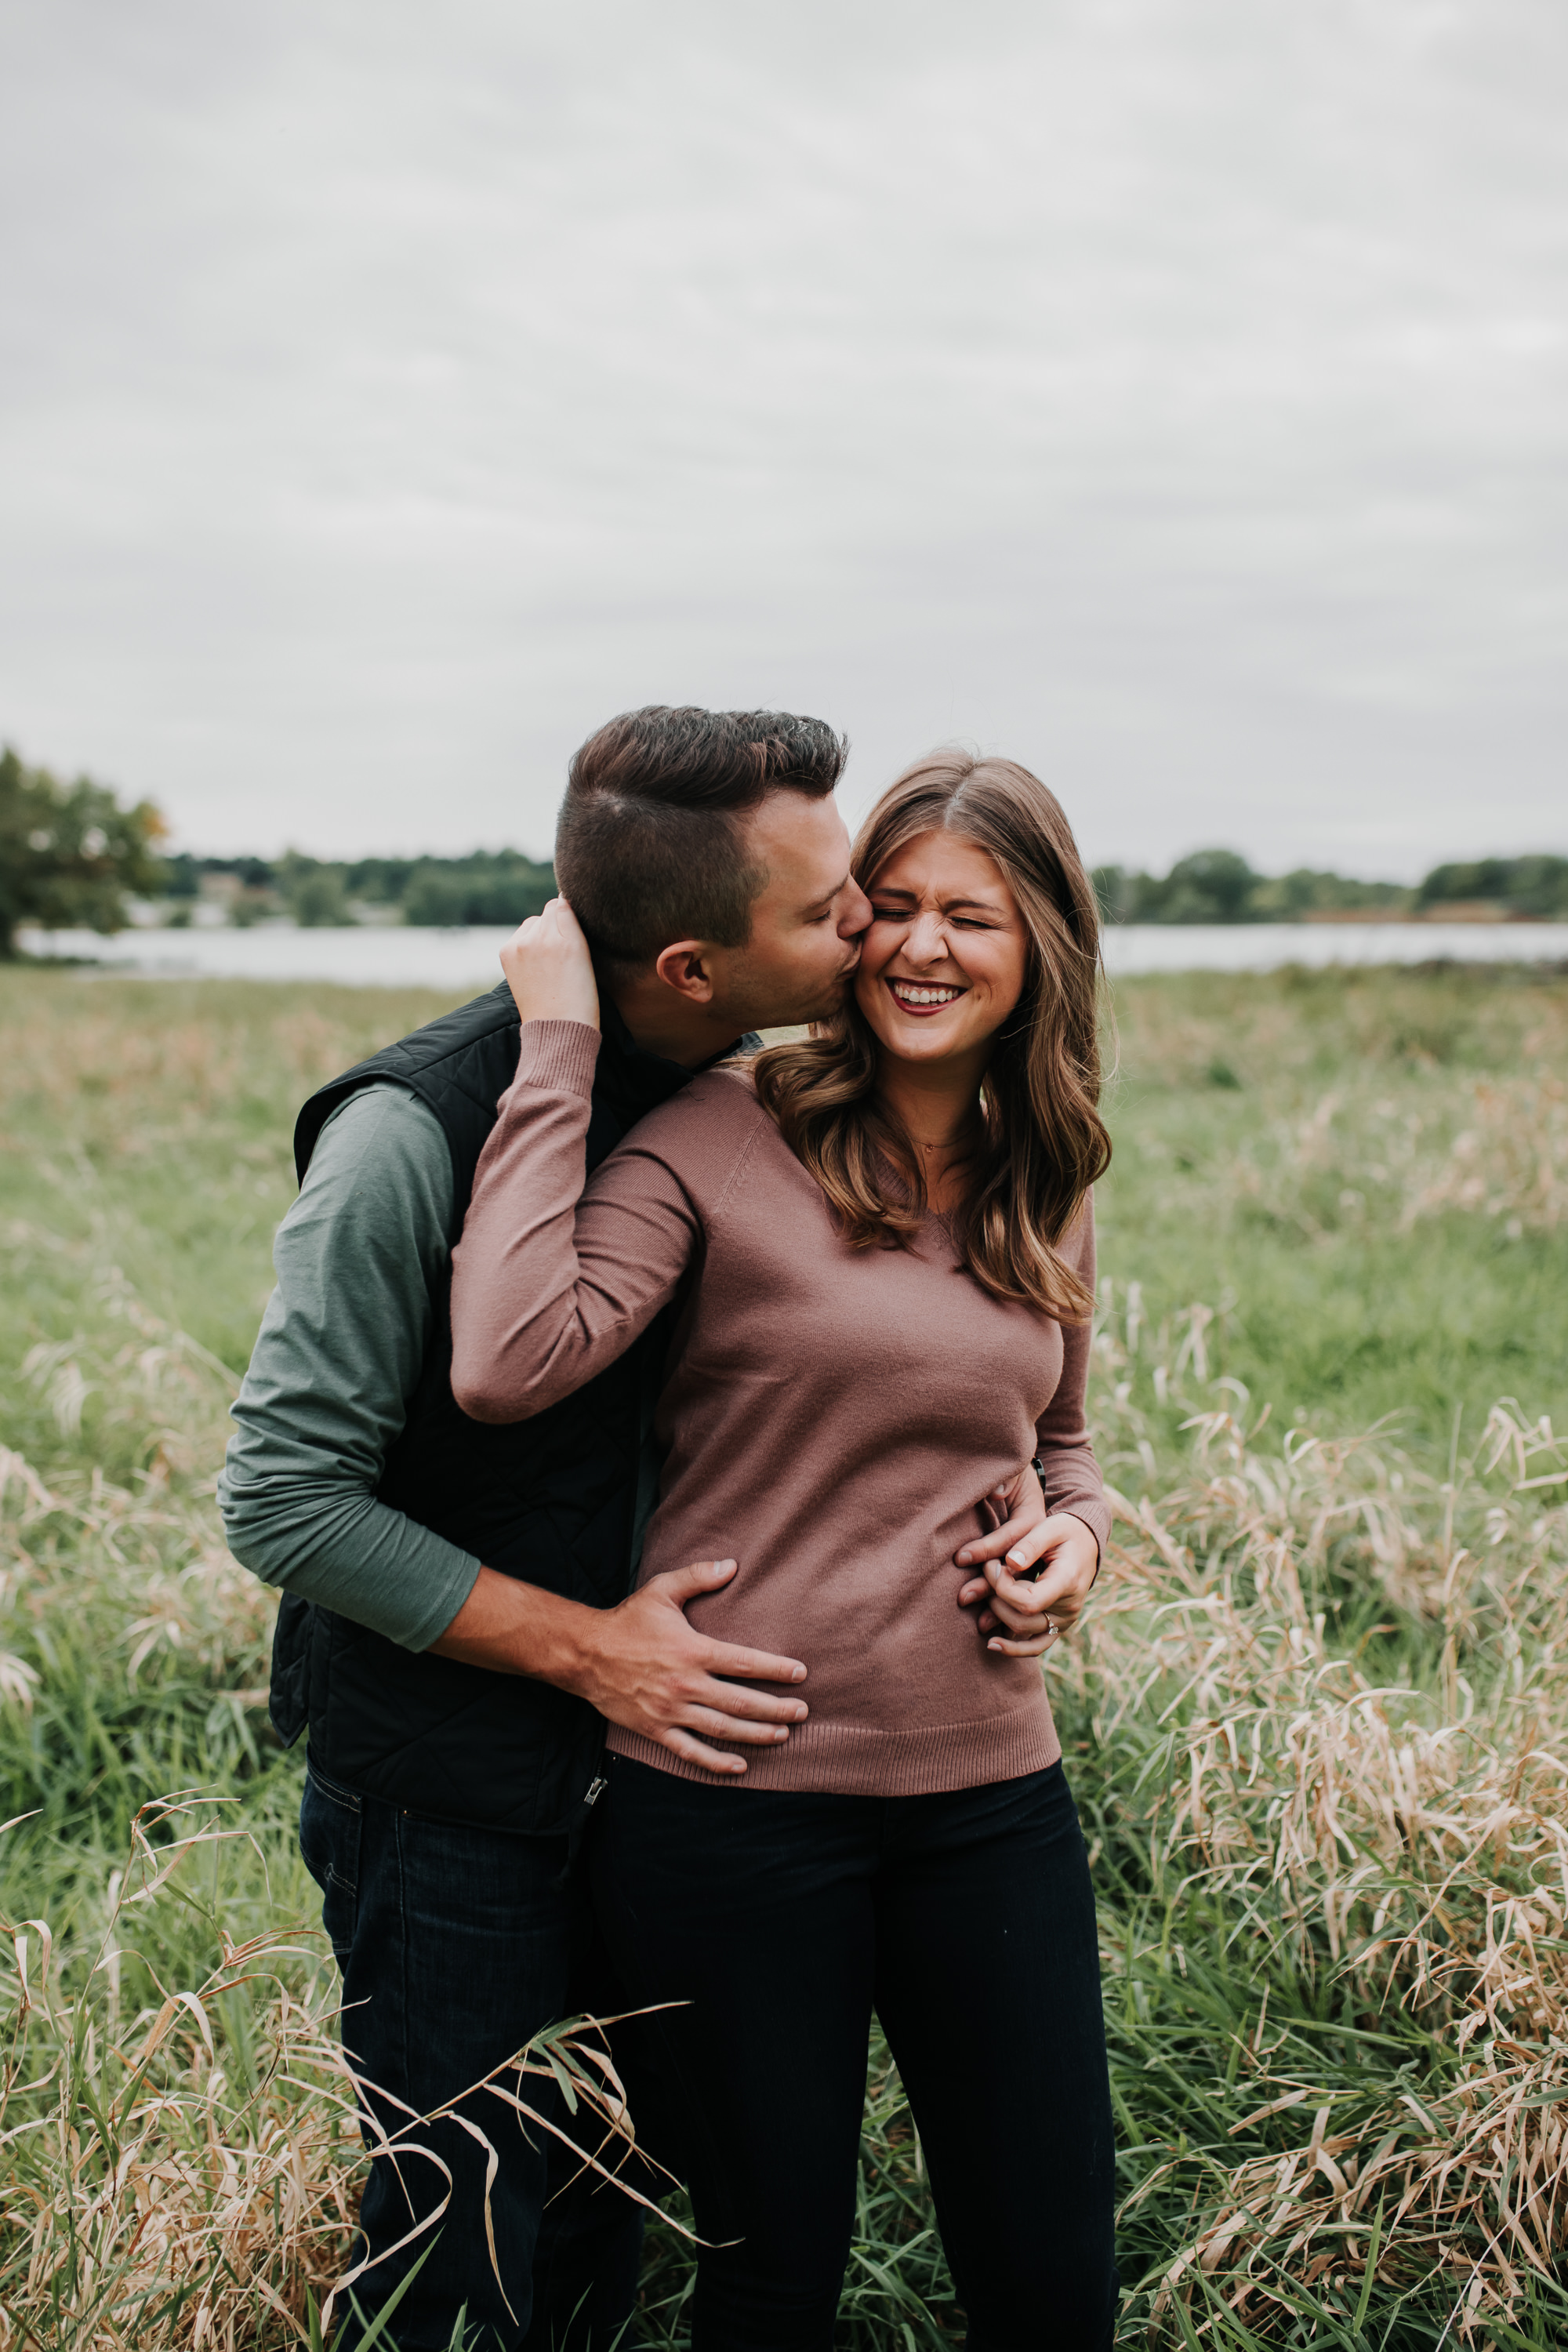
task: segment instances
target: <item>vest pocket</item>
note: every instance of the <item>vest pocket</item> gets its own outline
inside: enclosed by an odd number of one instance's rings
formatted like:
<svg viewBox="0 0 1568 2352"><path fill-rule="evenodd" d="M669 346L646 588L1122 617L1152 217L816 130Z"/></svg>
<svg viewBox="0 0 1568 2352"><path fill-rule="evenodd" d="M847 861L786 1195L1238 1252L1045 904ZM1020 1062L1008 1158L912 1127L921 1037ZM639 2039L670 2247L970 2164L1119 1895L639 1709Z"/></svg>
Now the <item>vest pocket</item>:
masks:
<svg viewBox="0 0 1568 2352"><path fill-rule="evenodd" d="M275 1626L268 1698L268 1714L275 1731L284 1748L291 1748L305 1727L308 1714L308 1675L314 1612L311 1605L296 1594L284 1594Z"/></svg>

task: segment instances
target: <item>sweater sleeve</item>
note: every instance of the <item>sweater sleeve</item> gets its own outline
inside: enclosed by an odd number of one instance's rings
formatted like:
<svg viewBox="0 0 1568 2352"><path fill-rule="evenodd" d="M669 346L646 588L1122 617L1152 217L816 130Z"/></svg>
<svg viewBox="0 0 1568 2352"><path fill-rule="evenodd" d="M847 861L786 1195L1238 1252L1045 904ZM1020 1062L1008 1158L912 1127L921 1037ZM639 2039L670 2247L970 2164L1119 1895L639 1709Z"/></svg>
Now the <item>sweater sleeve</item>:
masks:
<svg viewBox="0 0 1568 2352"><path fill-rule="evenodd" d="M1061 1376L1052 1401L1037 1426L1037 1447L1045 1470L1042 1487L1050 1511L1070 1513L1090 1528L1103 1555L1110 1530L1110 1515L1087 1423L1086 1404L1092 1328L1089 1323L1062 1326L1064 1358ZM1097 1276L1093 1206L1090 1195L1063 1254L1092 1296Z"/></svg>
<svg viewBox="0 0 1568 2352"><path fill-rule="evenodd" d="M701 1225L695 1205L673 1169L654 1151L622 1149L609 1155L584 1193L584 1150L599 1035L593 1028L572 1022L540 1021L522 1027L519 1069L481 1156L459 1243L452 1257L453 1393L463 1411L482 1423L505 1423L531 1418L586 1382L626 1351L673 1295L701 1243Z"/></svg>
<svg viewBox="0 0 1568 2352"><path fill-rule="evenodd" d="M377 1499L376 1487L418 1381L432 1320L431 1293L444 1275L455 1206L452 1167L443 1130L428 1108L403 1087L379 1086L351 1096L323 1128L301 1191L275 1238L277 1278L239 1397L218 1498L232 1554L260 1579L285 1592L319 1603L415 1651L427 1647L458 1613L479 1575L479 1560Z"/></svg>

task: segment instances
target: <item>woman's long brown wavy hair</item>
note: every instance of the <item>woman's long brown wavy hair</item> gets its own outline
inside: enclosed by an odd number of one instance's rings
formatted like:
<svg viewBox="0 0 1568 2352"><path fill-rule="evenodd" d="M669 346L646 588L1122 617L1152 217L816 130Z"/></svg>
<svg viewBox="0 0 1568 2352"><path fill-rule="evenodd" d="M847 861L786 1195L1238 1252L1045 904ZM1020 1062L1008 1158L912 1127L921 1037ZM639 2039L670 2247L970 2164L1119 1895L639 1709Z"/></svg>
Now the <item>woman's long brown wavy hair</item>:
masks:
<svg viewBox="0 0 1568 2352"><path fill-rule="evenodd" d="M948 1219L964 1266L994 1297L1034 1304L1060 1321L1087 1321L1094 1300L1058 1252L1110 1156L1110 1140L1099 1113L1099 908L1064 812L1047 787L1018 763L942 750L909 768L889 787L862 826L851 857L854 876L867 890L891 856L918 837L946 831L977 846L996 861L1030 938L1025 990L993 1049L981 1097L982 1138L966 1164L966 1199ZM909 1245L928 1203L920 1154L875 1095L879 1047L851 993L841 1012L803 1041L768 1048L754 1064L757 1092L794 1151L821 1186L852 1246Z"/></svg>

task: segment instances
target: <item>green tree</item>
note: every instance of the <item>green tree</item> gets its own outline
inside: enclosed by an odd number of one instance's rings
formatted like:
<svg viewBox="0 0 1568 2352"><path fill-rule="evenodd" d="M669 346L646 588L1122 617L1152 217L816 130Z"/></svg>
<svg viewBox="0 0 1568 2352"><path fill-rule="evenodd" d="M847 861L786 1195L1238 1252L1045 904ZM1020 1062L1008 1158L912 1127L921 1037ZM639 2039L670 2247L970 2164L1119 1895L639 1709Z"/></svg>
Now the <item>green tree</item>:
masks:
<svg viewBox="0 0 1568 2352"><path fill-rule="evenodd" d="M350 927L353 919L348 906L342 865L317 860L289 849L279 863L279 875L285 900L297 923L302 928Z"/></svg>
<svg viewBox="0 0 1568 2352"><path fill-rule="evenodd" d="M13 748L0 749L0 958L14 957L16 929L25 922L50 929L85 927L107 935L124 927L128 893L156 891L163 887L163 865L154 846L168 830L159 810L148 800L126 807L113 792L84 776L66 785L46 769L27 767Z"/></svg>
<svg viewBox="0 0 1568 2352"><path fill-rule="evenodd" d="M1511 913L1540 918L1568 917L1568 858L1544 854L1512 858L1493 858L1439 866L1428 873L1418 888L1417 902L1424 909L1460 901L1494 901Z"/></svg>
<svg viewBox="0 0 1568 2352"><path fill-rule="evenodd" d="M340 874L325 866L301 880L292 895L291 903L297 923L302 928L347 927L353 922Z"/></svg>
<svg viewBox="0 0 1568 2352"><path fill-rule="evenodd" d="M1163 902L1158 919L1174 923L1232 924L1249 919L1251 894L1258 878L1244 857L1225 848L1195 852L1173 865L1163 885Z"/></svg>
<svg viewBox="0 0 1568 2352"><path fill-rule="evenodd" d="M418 926L515 925L540 912L556 889L552 868L512 852L478 853L462 859L419 861L412 870L403 898L405 923Z"/></svg>

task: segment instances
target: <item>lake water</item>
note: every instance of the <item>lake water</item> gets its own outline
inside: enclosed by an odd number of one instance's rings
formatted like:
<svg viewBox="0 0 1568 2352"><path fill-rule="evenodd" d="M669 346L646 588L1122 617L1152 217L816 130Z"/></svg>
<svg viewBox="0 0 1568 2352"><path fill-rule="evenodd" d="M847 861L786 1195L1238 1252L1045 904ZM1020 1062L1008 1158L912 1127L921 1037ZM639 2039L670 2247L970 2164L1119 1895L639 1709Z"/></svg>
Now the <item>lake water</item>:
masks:
<svg viewBox="0 0 1568 2352"><path fill-rule="evenodd" d="M306 929L270 924L246 929L131 930L105 939L89 931L19 931L19 944L29 953L84 958L112 971L153 977L227 977L271 981L312 981L366 986L426 986L442 990L477 989L500 979L499 950L511 934L506 927ZM1105 962L1112 976L1174 971L1265 971L1293 963L1313 966L1415 963L1428 961L1568 962L1568 923L1431 924L1366 923L1219 927L1128 925L1106 929Z"/></svg>

